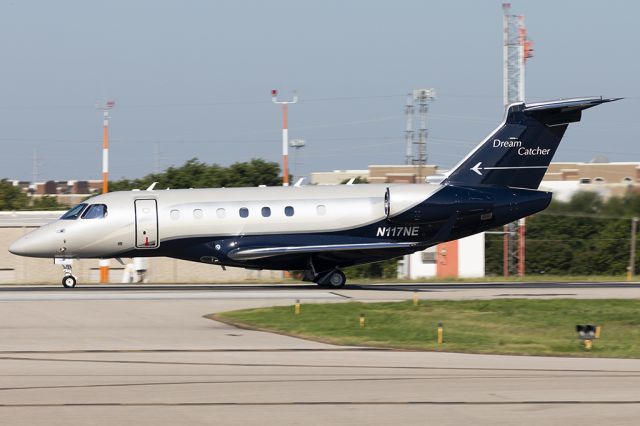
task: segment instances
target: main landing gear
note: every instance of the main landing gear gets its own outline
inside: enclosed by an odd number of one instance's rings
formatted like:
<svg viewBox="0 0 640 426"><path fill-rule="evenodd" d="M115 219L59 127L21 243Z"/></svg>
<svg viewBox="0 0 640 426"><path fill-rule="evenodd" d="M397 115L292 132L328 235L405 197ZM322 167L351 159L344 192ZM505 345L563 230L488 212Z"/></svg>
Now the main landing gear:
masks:
<svg viewBox="0 0 640 426"><path fill-rule="evenodd" d="M318 272L311 257L308 262L308 268L303 273L302 280L316 283L319 287L338 289L343 287L346 283L346 275L336 266L332 269Z"/></svg>
<svg viewBox="0 0 640 426"><path fill-rule="evenodd" d="M330 271L318 274L314 277L313 282L317 283L320 287L331 288L336 289L344 287L346 283L346 276L340 269L335 269Z"/></svg>

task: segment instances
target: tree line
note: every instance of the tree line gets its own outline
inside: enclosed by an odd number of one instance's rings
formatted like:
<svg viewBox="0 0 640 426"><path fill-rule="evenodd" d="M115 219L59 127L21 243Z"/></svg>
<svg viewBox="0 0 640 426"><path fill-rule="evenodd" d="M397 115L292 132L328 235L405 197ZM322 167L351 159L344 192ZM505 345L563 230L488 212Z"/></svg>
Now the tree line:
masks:
<svg viewBox="0 0 640 426"><path fill-rule="evenodd" d="M125 179L110 181L109 191L116 191L138 189L145 189L154 182L157 182L156 188L186 189L193 188L248 187L263 185L268 186L276 186L281 185L280 168L279 163L266 161L262 159L252 159L247 162L238 162L226 167L215 164L207 164L194 157L181 166L173 166L160 173L152 173L138 179Z"/></svg>
<svg viewBox="0 0 640 426"><path fill-rule="evenodd" d="M605 200L595 192L579 192L568 202L553 201L547 210L526 219L526 274L575 275L620 275L625 274L629 265L629 256L631 240L631 221L634 216L640 216L640 194L631 192L621 197L613 197ZM486 270L488 275L503 275L503 235L486 234ZM501 227L494 231L502 231Z"/></svg>
<svg viewBox="0 0 640 426"><path fill-rule="evenodd" d="M18 187L14 186L11 182L6 179L0 179L0 211L31 210L58 210L65 209L68 207L58 203L54 196L30 197Z"/></svg>

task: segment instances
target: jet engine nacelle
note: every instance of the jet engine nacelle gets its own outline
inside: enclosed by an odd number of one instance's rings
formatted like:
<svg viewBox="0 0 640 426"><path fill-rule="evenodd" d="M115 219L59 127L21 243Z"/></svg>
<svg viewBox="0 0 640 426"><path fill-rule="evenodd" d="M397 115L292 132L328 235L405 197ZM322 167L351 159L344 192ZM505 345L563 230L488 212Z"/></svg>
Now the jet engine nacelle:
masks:
<svg viewBox="0 0 640 426"><path fill-rule="evenodd" d="M456 220L453 228L483 226L481 227L495 226L510 222L518 218L538 212L547 207L551 199L551 194L543 191L502 187L471 188L451 185L442 185L430 190L424 185L417 185L410 187L388 187L385 196L385 210L387 218L390 222L401 224L429 224L444 223L452 218Z"/></svg>
<svg viewBox="0 0 640 426"><path fill-rule="evenodd" d="M456 210L457 195L449 191L443 186L413 185L415 186L407 186L391 187L387 188L385 196L385 213L388 220L395 223L402 224L413 224L437 222L448 219Z"/></svg>

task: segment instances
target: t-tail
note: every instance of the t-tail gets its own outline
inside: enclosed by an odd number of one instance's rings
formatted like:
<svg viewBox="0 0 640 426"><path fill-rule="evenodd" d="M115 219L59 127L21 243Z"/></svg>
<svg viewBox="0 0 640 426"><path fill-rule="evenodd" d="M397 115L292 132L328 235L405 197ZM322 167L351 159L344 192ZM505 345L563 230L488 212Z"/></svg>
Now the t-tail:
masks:
<svg viewBox="0 0 640 426"><path fill-rule="evenodd" d="M592 97L533 103L512 103L507 109L504 120L501 125L447 174L443 183L458 185L496 185L530 189L537 189L552 159L569 124L580 121L582 111L600 104L617 100L622 98L612 98Z"/></svg>

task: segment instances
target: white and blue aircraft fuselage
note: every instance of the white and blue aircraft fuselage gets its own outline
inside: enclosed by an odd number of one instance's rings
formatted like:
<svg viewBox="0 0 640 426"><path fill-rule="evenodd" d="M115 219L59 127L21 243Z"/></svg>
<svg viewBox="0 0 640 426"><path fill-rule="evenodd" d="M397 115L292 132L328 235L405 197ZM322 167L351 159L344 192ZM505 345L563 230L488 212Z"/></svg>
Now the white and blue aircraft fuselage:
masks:
<svg viewBox="0 0 640 426"><path fill-rule="evenodd" d="M347 282L341 268L400 256L502 225L545 209L551 201L551 194L537 189L569 123L580 121L582 110L616 99L582 98L530 104L520 103L510 105L501 124L437 184L397 184L162 190L114 192L93 197L71 209L58 220L33 231L16 241L9 250L16 255L63 259L165 256L215 265L261 269L302 270L305 278L322 286L341 287ZM77 283L67 262L62 285L73 287Z"/></svg>

